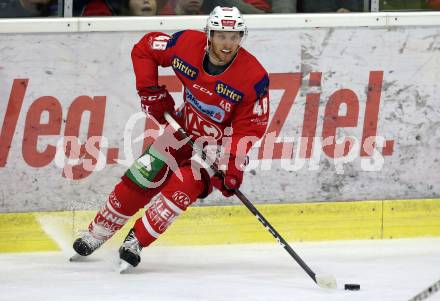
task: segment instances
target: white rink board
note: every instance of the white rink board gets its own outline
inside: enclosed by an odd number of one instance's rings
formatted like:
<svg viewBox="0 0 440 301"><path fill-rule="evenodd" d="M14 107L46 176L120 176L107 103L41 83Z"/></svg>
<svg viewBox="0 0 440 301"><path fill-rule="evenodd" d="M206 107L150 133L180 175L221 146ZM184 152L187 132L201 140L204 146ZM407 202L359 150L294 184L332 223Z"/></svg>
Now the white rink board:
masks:
<svg viewBox="0 0 440 301"><path fill-rule="evenodd" d="M384 156L376 171L365 171L361 164L362 160L370 161L367 157L359 158L359 152L354 152L350 162L335 167L334 161L315 146L312 151L321 155L321 161L310 164L309 160L298 170L286 170L287 161L273 160L271 170L252 169L247 175L242 189L255 203L274 202L308 202L329 200L397 199L402 198L440 198L440 86L440 26L415 27L400 27L347 28L260 29L251 31L245 45L262 63L271 75L271 83L284 88L295 89L295 82L291 79L301 71L303 80L297 95L289 96L286 100L294 103L292 107L280 106L283 89L271 89L271 115L284 110L289 112L278 140L298 141L303 127L306 94L311 91L321 91L316 136L322 137L325 111L330 96L340 89L350 89L358 101L359 109L354 127L336 130L339 137L349 135L358 140L362 139L370 74L382 76L379 112L377 116L377 135L394 142L391 154ZM24 158L23 144L26 120L32 119L28 111L40 96L53 96L61 107L63 120L59 133L38 137L38 151L43 151L49 144L55 147L60 137L64 136L69 107L78 96L105 96L105 110L102 135L108 139L108 148L119 149L119 159L124 159L124 129L131 116L140 110L130 59L130 52L134 43L142 37L143 32L98 32L94 33L0 34L0 112L5 116L14 79L29 79L9 152L5 128L11 129L13 118L2 124L1 157L7 155L6 164L0 168L0 212L88 209L95 209L99 201L105 198L127 167L121 164L111 164L80 180L69 180L63 177L61 168L52 160L42 167L33 167L41 161ZM321 89L309 89L308 82L311 72L322 72ZM199 204L218 204L239 203L232 199L224 202L218 193ZM84 143L88 127L88 114L84 114L80 128L80 139ZM133 137L139 136L143 127L143 121L138 121ZM173 74L169 69L160 71L163 76ZM344 115L348 107L343 105L338 115ZM140 153L141 146L139 142L135 148L135 156ZM43 114L40 122L47 122L48 114ZM180 102L180 93L174 92L175 99Z"/></svg>

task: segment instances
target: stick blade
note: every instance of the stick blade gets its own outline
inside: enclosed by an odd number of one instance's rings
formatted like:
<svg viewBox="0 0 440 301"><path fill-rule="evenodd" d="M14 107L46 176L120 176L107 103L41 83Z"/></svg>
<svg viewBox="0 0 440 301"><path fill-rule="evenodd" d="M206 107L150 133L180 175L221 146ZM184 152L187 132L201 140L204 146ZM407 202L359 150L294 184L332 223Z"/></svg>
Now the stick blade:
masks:
<svg viewBox="0 0 440 301"><path fill-rule="evenodd" d="M335 277L331 275L316 275L315 277L317 285L323 288L334 289L337 287L337 283Z"/></svg>

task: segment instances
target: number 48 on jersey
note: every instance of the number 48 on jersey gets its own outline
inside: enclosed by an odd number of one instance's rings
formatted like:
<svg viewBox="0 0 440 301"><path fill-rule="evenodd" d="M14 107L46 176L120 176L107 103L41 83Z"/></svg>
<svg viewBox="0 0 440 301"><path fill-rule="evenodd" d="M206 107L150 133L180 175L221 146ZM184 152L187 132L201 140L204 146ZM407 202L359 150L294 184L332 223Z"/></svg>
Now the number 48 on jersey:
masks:
<svg viewBox="0 0 440 301"><path fill-rule="evenodd" d="M258 116L262 116L262 115L267 113L268 107L268 98L266 97L264 97L256 101L253 109L253 113Z"/></svg>

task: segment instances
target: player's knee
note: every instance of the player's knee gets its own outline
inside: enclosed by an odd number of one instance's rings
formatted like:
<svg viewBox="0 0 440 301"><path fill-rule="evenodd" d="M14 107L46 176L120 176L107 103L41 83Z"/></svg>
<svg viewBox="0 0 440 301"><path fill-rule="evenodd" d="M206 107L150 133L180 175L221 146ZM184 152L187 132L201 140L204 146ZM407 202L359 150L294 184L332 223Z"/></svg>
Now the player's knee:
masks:
<svg viewBox="0 0 440 301"><path fill-rule="evenodd" d="M161 192L168 199L172 202L178 207L182 210L184 210L188 207L204 194L206 194L206 192L209 188L209 179L207 183L204 177L198 177L194 176L193 170L190 165L186 165L180 167L178 171L173 174L170 179Z"/></svg>
<svg viewBox="0 0 440 301"><path fill-rule="evenodd" d="M122 181L116 185L113 192L113 197L109 197L109 200L115 210L125 215L131 216L135 214L139 209L145 206L151 199L153 195L149 195L148 191L142 192L128 185L125 181Z"/></svg>
<svg viewBox="0 0 440 301"><path fill-rule="evenodd" d="M136 221L135 226L135 230L136 236L143 247L150 245L153 242L172 224L174 220L203 194L207 188L205 180L202 179L206 176L209 184L209 176L207 173L201 178L195 178L190 165L185 165L180 167L178 171L173 174L160 193L153 200L146 211L144 216Z"/></svg>

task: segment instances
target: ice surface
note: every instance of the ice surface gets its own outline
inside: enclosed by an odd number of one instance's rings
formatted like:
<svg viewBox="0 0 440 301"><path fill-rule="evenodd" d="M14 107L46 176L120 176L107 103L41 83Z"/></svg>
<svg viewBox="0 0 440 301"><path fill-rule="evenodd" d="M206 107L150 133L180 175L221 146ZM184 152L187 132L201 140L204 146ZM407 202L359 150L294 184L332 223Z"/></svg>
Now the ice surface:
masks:
<svg viewBox="0 0 440 301"><path fill-rule="evenodd" d="M302 243L291 243L292 247L316 273L330 274L336 277L339 286L334 290L319 288L285 251L278 244L195 247L152 247L144 249L142 262L130 274L117 274L117 250L112 246L106 246L94 254L85 262L69 262L67 252L8 254L0 254L0 300L72 300L76 301L95 300L152 300L156 301L183 300L253 300L312 300L375 300L408 300L440 278L440 238L426 238L372 241L349 241ZM361 291L343 291L344 283L357 283L361 285ZM429 301L440 300L440 292L431 297Z"/></svg>

